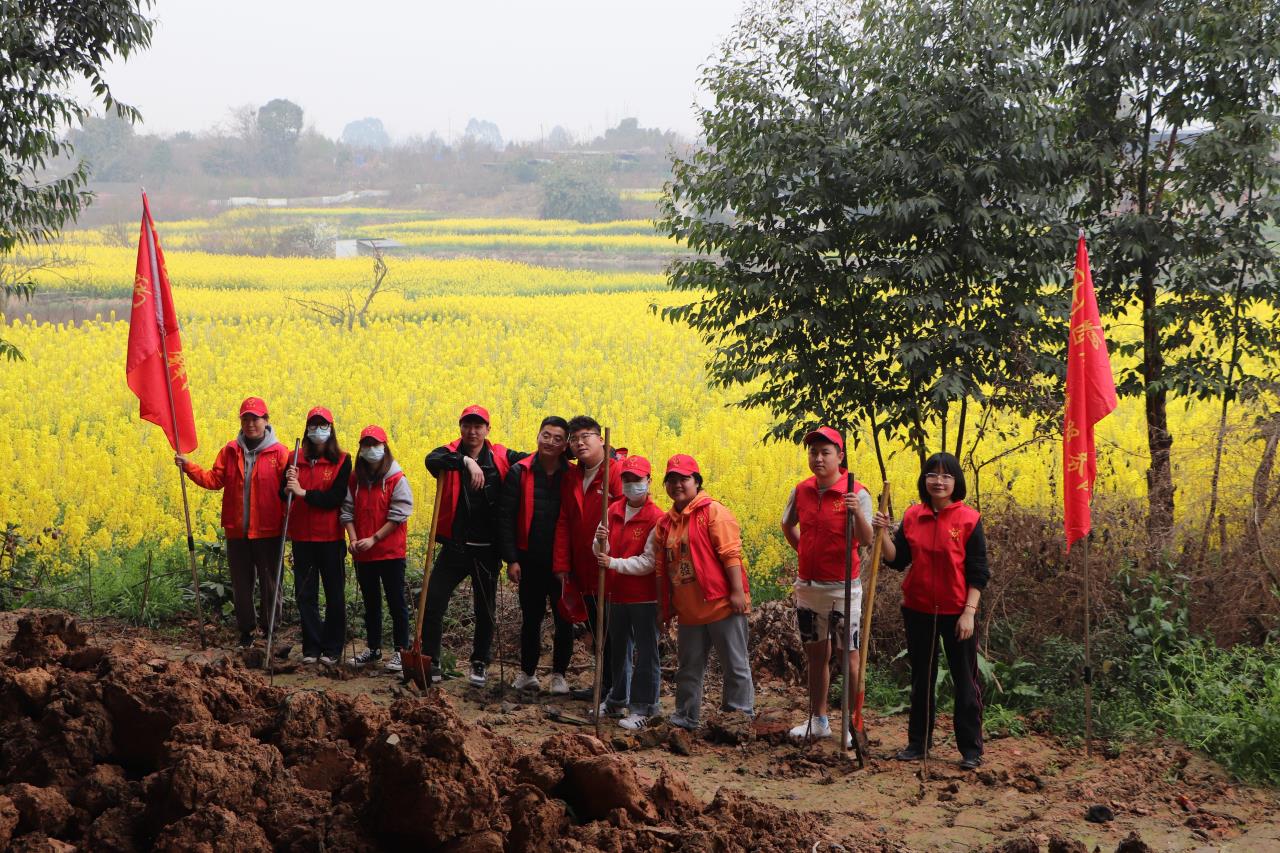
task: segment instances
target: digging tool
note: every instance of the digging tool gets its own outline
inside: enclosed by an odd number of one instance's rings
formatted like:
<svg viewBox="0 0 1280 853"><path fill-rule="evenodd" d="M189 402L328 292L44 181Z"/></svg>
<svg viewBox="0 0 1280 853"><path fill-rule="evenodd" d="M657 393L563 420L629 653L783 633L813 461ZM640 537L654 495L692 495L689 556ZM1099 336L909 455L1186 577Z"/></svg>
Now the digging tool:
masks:
<svg viewBox="0 0 1280 853"><path fill-rule="evenodd" d="M858 750L858 745L847 735L851 731L850 720L850 656L851 650L847 648L849 629L851 624L853 556L855 545L855 530L854 515L856 508L847 506L845 514L845 566L843 624L844 637L841 642L842 688L841 712L842 716L842 732L841 739L842 749L846 750L853 746L860 765L863 763L863 756ZM846 496L854 494L855 484L853 472L849 470L846 474Z"/></svg>
<svg viewBox="0 0 1280 853"><path fill-rule="evenodd" d="M873 540L869 578L865 594L864 614L861 623L859 651L859 674L857 692L854 702L852 721L853 736L857 744L858 762L860 768L865 767L865 760L870 748L864 726L863 711L865 696L865 684L869 652L870 630L874 608L878 575L881 560L883 532L877 532ZM879 512L887 513L890 500L890 485L886 480L883 484L879 502Z"/></svg>
<svg viewBox="0 0 1280 853"><path fill-rule="evenodd" d="M422 690L427 690L433 660L430 656L422 653L421 646L422 630L425 612L428 584L434 557L434 549L436 542L436 529L443 491L441 484L437 481L431 517L421 590L418 603L414 642L412 648L402 652L402 681L406 683L411 680Z"/></svg>
<svg viewBox="0 0 1280 853"><path fill-rule="evenodd" d="M598 570L598 578L596 603L595 668L593 690L593 716L595 721L594 732L597 739L601 737L600 711L602 683L604 617L605 611L606 569L601 565ZM601 523L607 530L610 478L610 429L605 426L603 438L605 452L602 471L602 498Z"/></svg>
<svg viewBox="0 0 1280 853"><path fill-rule="evenodd" d="M289 521L294 494L290 490L286 497L286 503L281 538L280 552L275 582L274 595L268 620L267 659L267 665L269 676L269 684L273 685L275 649L273 643L276 618L281 606L283 578L284 550L287 538ZM300 439L296 438L292 459L294 467L298 463L300 444Z"/></svg>

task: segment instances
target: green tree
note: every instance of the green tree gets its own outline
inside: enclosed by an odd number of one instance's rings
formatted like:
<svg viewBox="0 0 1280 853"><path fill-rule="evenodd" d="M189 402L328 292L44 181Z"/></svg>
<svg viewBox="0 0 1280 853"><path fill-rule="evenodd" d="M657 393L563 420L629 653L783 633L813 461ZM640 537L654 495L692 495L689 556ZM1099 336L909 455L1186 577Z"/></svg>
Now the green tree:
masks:
<svg viewBox="0 0 1280 853"><path fill-rule="evenodd" d="M771 438L795 438L817 421L868 429L883 467L880 438L905 440L922 458L933 441L960 452L971 401L1041 412L1061 366L1047 343L1054 327L1040 318L1066 315L1061 291L1045 284L1066 279L1072 236L1059 219L1064 165L1050 132L1046 71L1022 40L1014 19L993 2L868 2L820 6L786 3L750 10L703 77L712 105L699 113L706 146L673 162L673 178L666 188L659 227L693 251L670 266L670 286L697 295L694 301L665 311L667 317L689 324L714 348L708 371L718 385L747 387L742 406L766 406L776 419Z"/></svg>
<svg viewBox="0 0 1280 853"><path fill-rule="evenodd" d="M617 190L609 186L602 168L594 164L575 161L558 162L548 169L541 183L542 194L541 217L549 219L569 219L584 222L599 222L617 219L621 213L621 202Z"/></svg>
<svg viewBox="0 0 1280 853"><path fill-rule="evenodd" d="M341 142L345 145L358 148L381 150L390 146L391 140L380 119L372 117L367 117L360 120L350 122L345 125L341 137Z"/></svg>
<svg viewBox="0 0 1280 853"><path fill-rule="evenodd" d="M300 106L286 99L273 99L258 109L256 116L256 131L264 162L268 169L277 173L285 173L291 170L295 162L298 140L303 130L303 111Z"/></svg>
<svg viewBox="0 0 1280 853"><path fill-rule="evenodd" d="M151 0L103 0L85 5L53 0L0 0L0 256L29 243L50 240L90 202L87 165L80 160L64 175L52 171L63 158L74 156L73 144L61 138L63 128L86 121L93 106L100 103L107 112L134 122L140 117L136 110L115 100L103 73L112 57L125 57L148 46L152 37ZM4 296L30 296L31 281L5 282ZM0 352L11 359L21 355L8 343L0 339ZM79 99L69 92L86 82L93 95Z"/></svg>
<svg viewBox="0 0 1280 853"><path fill-rule="evenodd" d="M1230 402L1254 395L1263 382L1274 379L1280 346L1280 289L1274 233L1280 165L1276 160L1280 67L1280 6L1270 0L1226 0L1208 4L1184 0L1059 0L1032 11L1062 68L1065 135L1083 188L1072 215L1089 229L1091 256L1102 309L1118 321L1128 319L1135 308L1140 312L1142 338L1113 348L1135 366L1120 374L1119 393L1144 399L1148 442L1148 534L1153 547L1171 545L1174 503L1168 406L1171 397L1221 400L1223 421Z"/></svg>

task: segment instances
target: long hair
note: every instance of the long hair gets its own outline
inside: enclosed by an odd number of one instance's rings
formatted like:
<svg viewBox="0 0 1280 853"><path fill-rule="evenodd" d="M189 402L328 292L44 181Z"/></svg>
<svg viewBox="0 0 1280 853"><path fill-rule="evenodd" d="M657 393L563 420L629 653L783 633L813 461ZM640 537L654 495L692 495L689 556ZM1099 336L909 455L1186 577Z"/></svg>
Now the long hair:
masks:
<svg viewBox="0 0 1280 853"><path fill-rule="evenodd" d="M373 485L382 481L389 470L394 458L389 444L383 443L385 451L383 458L376 464L370 463L357 453L355 469L359 483L367 485Z"/></svg>
<svg viewBox="0 0 1280 853"><path fill-rule="evenodd" d="M939 467L954 478L954 483L951 500L958 502L963 500L967 493L965 478L958 459L950 453L941 452L934 454L927 459L922 467L918 480L918 493L922 504L930 505L930 498L926 483L926 475Z"/></svg>

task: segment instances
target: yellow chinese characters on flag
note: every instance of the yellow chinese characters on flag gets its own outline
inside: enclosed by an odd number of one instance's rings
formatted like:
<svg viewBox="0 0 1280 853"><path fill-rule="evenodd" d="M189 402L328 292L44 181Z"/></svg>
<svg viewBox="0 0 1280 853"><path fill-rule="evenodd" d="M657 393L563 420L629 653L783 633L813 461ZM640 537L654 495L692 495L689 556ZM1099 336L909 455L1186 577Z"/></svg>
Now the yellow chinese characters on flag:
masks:
<svg viewBox="0 0 1280 853"><path fill-rule="evenodd" d="M1070 317L1063 436L1064 522L1067 550L1075 541L1088 534L1091 527L1090 505L1097 469L1093 426L1117 407L1117 399L1106 343L1093 288L1085 239L1082 233L1078 241Z"/></svg>

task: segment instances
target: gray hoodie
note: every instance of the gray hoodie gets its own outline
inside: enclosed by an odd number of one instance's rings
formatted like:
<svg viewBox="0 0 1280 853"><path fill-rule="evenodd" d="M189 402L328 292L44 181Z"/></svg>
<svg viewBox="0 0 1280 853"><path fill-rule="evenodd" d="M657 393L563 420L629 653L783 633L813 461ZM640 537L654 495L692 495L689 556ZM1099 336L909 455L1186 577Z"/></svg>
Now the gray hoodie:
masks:
<svg viewBox="0 0 1280 853"><path fill-rule="evenodd" d="M276 437L272 426L268 424L265 428L264 437L254 449L250 450L245 441L243 432L238 433L236 439L244 457L243 519L243 529L247 531L250 529L250 487L252 480L252 474L258 455L264 450L276 444L280 443Z"/></svg>
<svg viewBox="0 0 1280 853"><path fill-rule="evenodd" d="M401 524L408 520L413 510L413 496L407 477L402 477L394 485L389 504L386 520ZM371 487L360 482L357 475L355 488L348 490L340 511L340 522L345 524L354 521L354 503L355 493L362 489ZM403 470L398 462L393 460L380 485L385 491L387 479Z"/></svg>

